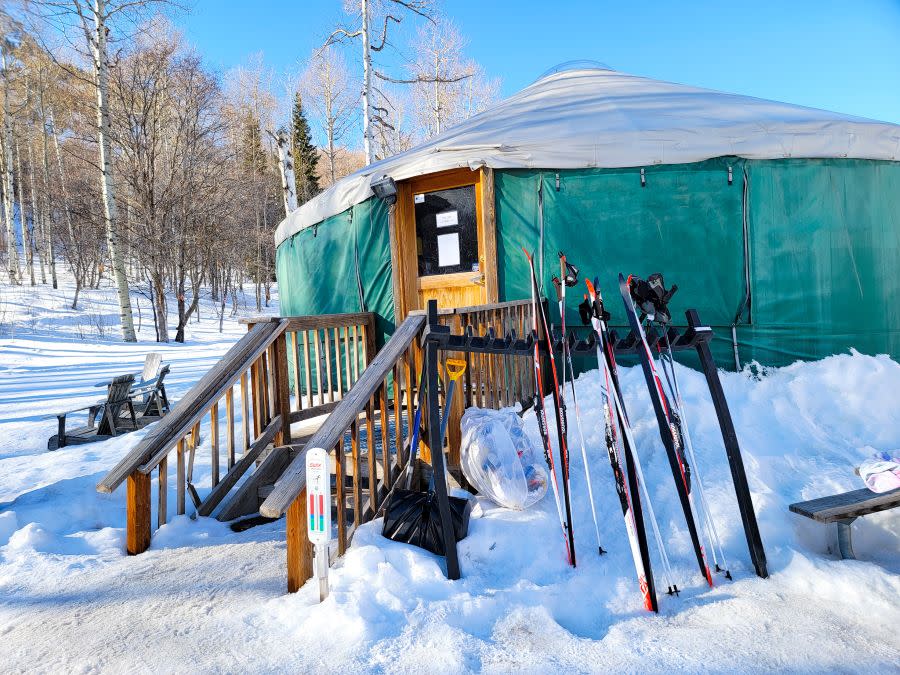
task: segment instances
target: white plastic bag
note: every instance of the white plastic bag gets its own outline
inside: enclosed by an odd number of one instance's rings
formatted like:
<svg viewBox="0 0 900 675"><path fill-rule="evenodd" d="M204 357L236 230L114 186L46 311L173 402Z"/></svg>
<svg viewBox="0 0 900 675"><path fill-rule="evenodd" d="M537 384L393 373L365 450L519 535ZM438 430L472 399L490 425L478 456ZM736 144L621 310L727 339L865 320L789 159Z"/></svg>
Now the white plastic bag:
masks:
<svg viewBox="0 0 900 675"><path fill-rule="evenodd" d="M461 423L462 438L461 447L461 458L462 470L466 478L479 492L499 505L511 509L522 510L541 500L547 491L548 474L541 464L540 456L524 431L521 421L514 411L469 408L463 416Z"/></svg>

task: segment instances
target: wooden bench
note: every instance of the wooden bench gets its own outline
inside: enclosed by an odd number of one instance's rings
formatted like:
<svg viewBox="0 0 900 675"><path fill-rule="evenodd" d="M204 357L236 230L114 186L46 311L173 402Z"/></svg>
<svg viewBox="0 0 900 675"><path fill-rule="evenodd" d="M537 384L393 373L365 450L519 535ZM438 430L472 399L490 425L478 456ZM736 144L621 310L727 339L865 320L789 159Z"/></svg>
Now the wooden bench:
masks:
<svg viewBox="0 0 900 675"><path fill-rule="evenodd" d="M851 525L858 517L900 506L900 489L880 494L865 488L844 493L789 505L790 511L825 524L837 523L838 548L842 559L856 559L852 548Z"/></svg>

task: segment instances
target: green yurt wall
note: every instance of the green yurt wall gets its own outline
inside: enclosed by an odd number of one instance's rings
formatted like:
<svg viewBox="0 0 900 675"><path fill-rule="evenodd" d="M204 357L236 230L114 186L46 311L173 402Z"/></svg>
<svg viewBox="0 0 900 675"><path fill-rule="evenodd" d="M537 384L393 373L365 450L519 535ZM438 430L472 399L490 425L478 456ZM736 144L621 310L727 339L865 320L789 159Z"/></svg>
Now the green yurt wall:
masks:
<svg viewBox="0 0 900 675"><path fill-rule="evenodd" d="M279 284L280 311L282 315L308 315L370 311L376 314L376 341L379 346L394 332L394 317L388 220L388 208L382 201L372 198L328 219L318 225L304 229L282 243L276 250L276 273Z"/></svg>
<svg viewBox="0 0 900 675"><path fill-rule="evenodd" d="M850 348L900 357L900 190L900 163L857 160L820 159L751 161L734 158L721 158L694 164L645 167L641 181L641 169L536 171L521 170L496 172L498 257L501 301L529 297L528 268L521 247L534 248L543 240L545 294L552 295L551 277L558 272L557 251L561 250L589 276L597 275L614 325L625 323L616 279L619 272L645 275L658 271L680 287L672 302L674 323L683 325L684 309L696 307L702 319L716 329L715 353L721 366L734 367L730 329L736 318L740 360L777 365L844 352ZM576 302L570 302L567 322L577 326ZM745 307L748 271L751 303ZM539 229L543 211L543 239Z"/></svg>
<svg viewBox="0 0 900 675"><path fill-rule="evenodd" d="M846 352L851 346L867 354L885 353L900 359L900 162L842 159L749 161L750 191L750 245L752 301L752 325L739 330L742 355L772 365Z"/></svg>
<svg viewBox="0 0 900 675"><path fill-rule="evenodd" d="M769 366L856 350L900 356L900 163L844 159L796 159L753 161L736 158L720 158L692 164L651 166L642 169L515 170L495 171L496 217L500 301L530 297L527 263L521 247L534 251L543 240L544 293L553 296L552 276L558 273L557 251L564 251L585 276L598 276L614 325L625 324L616 278L619 271L645 276L658 270L680 287L671 304L674 322L683 325L683 310L693 306L716 331L715 353L720 366L734 367L731 327L735 320L741 363L756 360ZM371 311L378 315L379 344L393 332L394 322L387 206L374 197L291 237L278 247L276 261L283 315ZM578 327L577 305L584 292L581 286L570 291L568 323ZM745 303L749 283L751 304Z"/></svg>

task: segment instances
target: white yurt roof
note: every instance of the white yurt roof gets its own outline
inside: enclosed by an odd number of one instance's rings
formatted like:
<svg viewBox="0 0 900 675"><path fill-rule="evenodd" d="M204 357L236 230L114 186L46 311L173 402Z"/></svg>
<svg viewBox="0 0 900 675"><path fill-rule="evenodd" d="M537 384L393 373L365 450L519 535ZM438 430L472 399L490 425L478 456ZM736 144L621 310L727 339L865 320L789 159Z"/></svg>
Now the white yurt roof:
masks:
<svg viewBox="0 0 900 675"><path fill-rule="evenodd" d="M802 158L847 158L900 160L900 126L816 109L666 82L619 72L600 66L555 70L500 103L412 149L373 164L347 176L290 214L276 229L276 245L303 229L371 197L370 183L386 175L398 180L454 168L487 166L497 169L540 168L545 169L608 168L687 163L723 156L737 156L751 159Z"/></svg>

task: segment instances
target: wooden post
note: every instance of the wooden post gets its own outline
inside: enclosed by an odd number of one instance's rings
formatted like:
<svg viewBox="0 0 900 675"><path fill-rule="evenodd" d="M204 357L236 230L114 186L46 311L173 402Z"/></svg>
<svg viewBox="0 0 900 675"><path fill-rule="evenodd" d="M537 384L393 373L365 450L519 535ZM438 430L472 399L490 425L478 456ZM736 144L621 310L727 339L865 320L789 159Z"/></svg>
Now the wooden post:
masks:
<svg viewBox="0 0 900 675"><path fill-rule="evenodd" d="M291 504L287 511L286 518L288 592L293 593L298 591L313 574L313 548L308 539L307 523L306 492L305 488Z"/></svg>
<svg viewBox="0 0 900 675"><path fill-rule="evenodd" d="M374 319L372 319L362 326L364 341L364 362L367 367L374 358L376 354L375 326Z"/></svg>
<svg viewBox="0 0 900 675"><path fill-rule="evenodd" d="M334 450L335 454L336 501L336 509L338 540L338 555L343 555L346 551L347 540L346 525L346 488L345 484L346 470L346 465L343 447L344 445L342 438L336 445Z"/></svg>
<svg viewBox="0 0 900 675"><path fill-rule="evenodd" d="M151 537L151 475L135 471L127 477L126 518L126 550L129 555L137 555L149 549Z"/></svg>
<svg viewBox="0 0 900 675"><path fill-rule="evenodd" d="M211 438L211 484L213 488L218 484L220 470L219 463L219 403L217 400L213 405L210 410ZM194 449L197 449L195 444Z"/></svg>
<svg viewBox="0 0 900 675"><path fill-rule="evenodd" d="M291 444L290 419L290 387L289 383L287 341L283 332L276 340L274 344L272 364L274 371L274 383L275 413L281 416L281 430L275 435L275 446Z"/></svg>
<svg viewBox="0 0 900 675"><path fill-rule="evenodd" d="M227 468L230 472L235 462L235 440L234 417L234 399L233 401L234 392L233 387L229 387L226 393L226 420L227 442L227 449L228 455Z"/></svg>
<svg viewBox="0 0 900 675"><path fill-rule="evenodd" d="M242 457L249 449L251 444L250 435L250 404L248 392L248 377L246 372L241 374L240 383L241 388L242 410L243 440L243 446Z"/></svg>
<svg viewBox="0 0 900 675"><path fill-rule="evenodd" d="M176 511L177 515L185 515L185 509L186 470L185 459L185 443L184 439L180 439L177 443L176 450L176 457L177 461L176 470Z"/></svg>
<svg viewBox="0 0 900 675"><path fill-rule="evenodd" d="M167 456L164 456L158 466L158 509L157 528L164 526L167 521L167 500L168 490L167 485L168 479L167 460Z"/></svg>
<svg viewBox="0 0 900 675"><path fill-rule="evenodd" d="M253 438L258 437L264 427L262 423L262 412L259 370L261 361L261 357L251 364L249 381L250 383L250 399L252 407L253 423Z"/></svg>
<svg viewBox="0 0 900 675"><path fill-rule="evenodd" d="M483 225L482 229L484 238L483 245L484 257L481 261L481 270L484 275L485 291L485 303L498 303L499 295L498 270L496 234L495 195L493 169L484 166L481 170L481 217Z"/></svg>

